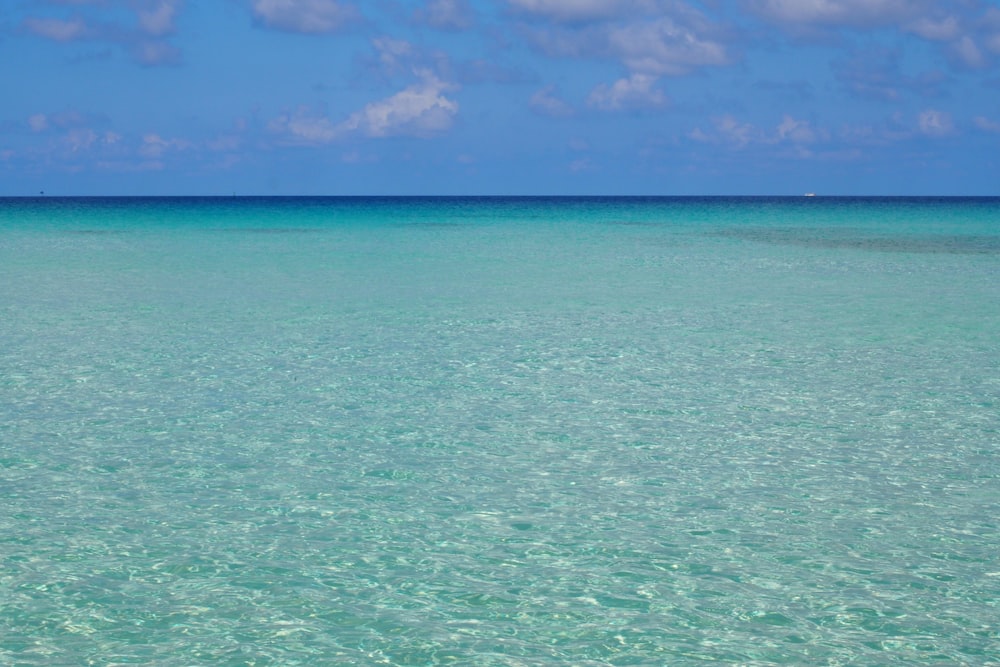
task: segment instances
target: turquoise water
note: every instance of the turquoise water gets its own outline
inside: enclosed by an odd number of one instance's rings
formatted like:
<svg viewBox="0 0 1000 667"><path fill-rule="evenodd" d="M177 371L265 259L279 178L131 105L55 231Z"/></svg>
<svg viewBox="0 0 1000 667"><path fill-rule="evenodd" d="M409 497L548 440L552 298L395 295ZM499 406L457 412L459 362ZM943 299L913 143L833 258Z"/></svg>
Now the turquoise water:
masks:
<svg viewBox="0 0 1000 667"><path fill-rule="evenodd" d="M712 662L754 665L1000 665L1000 199L834 199L0 199L0 663L14 665L435 665L691 665Z"/></svg>

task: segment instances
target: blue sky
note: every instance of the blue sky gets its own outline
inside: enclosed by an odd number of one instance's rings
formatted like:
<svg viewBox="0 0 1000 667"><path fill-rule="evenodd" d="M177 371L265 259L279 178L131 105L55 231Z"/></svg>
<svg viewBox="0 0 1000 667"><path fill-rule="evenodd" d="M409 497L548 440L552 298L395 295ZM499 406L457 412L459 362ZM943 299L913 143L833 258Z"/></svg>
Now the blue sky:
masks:
<svg viewBox="0 0 1000 667"><path fill-rule="evenodd" d="M1000 2L993 0L281 0L0 0L0 195L197 194L803 194L1000 194Z"/></svg>

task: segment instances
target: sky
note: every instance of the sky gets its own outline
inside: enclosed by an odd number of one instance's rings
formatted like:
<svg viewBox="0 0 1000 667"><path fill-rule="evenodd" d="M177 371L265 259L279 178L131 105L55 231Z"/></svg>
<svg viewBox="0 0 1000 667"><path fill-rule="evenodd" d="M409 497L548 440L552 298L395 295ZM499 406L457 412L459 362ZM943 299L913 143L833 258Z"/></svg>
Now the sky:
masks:
<svg viewBox="0 0 1000 667"><path fill-rule="evenodd" d="M1000 0L364 0L0 0L0 196L67 195L714 195L1000 195Z"/></svg>

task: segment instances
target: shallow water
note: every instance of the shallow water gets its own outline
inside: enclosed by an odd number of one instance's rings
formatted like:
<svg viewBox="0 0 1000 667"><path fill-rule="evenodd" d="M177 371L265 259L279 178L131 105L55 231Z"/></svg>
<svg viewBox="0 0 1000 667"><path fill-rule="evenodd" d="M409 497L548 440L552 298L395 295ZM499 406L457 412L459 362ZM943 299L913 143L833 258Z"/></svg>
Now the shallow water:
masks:
<svg viewBox="0 0 1000 667"><path fill-rule="evenodd" d="M123 664L355 664L607 665L732 663L818 665L988 664L1000 661L1000 342L1000 199L294 199L0 199L0 501L0 663L28 665Z"/></svg>

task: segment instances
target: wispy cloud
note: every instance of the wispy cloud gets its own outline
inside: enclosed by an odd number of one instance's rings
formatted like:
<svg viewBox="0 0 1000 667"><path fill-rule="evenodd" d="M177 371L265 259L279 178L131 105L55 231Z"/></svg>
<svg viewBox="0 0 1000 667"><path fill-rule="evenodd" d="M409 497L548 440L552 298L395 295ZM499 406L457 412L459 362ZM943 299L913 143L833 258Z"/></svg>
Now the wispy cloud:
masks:
<svg viewBox="0 0 1000 667"><path fill-rule="evenodd" d="M929 70L912 77L904 73L901 66L902 54L899 49L877 48L869 48L850 54L846 59L833 61L833 75L844 87L847 92L858 97L892 102L896 102L908 94L929 98L942 96L944 84L948 81L949 75L943 70Z"/></svg>
<svg viewBox="0 0 1000 667"><path fill-rule="evenodd" d="M323 34L337 31L359 16L358 10L353 6L332 0L252 0L252 12L259 24L277 30L307 34Z"/></svg>
<svg viewBox="0 0 1000 667"><path fill-rule="evenodd" d="M515 11L525 15L531 15L562 22L578 22L612 18L620 15L637 3L630 0L507 0L509 6Z"/></svg>
<svg viewBox="0 0 1000 667"><path fill-rule="evenodd" d="M383 137L395 135L427 136L450 128L458 111L458 103L443 94L454 87L437 78L433 73L425 70L417 73L421 80L388 98L367 105L361 110L353 114L339 126L344 133L359 132L370 137Z"/></svg>
<svg viewBox="0 0 1000 667"><path fill-rule="evenodd" d="M282 114L270 121L267 127L270 131L283 137L286 142L294 144L315 145L326 144L338 138L341 134L333 122L325 115L303 106L290 113Z"/></svg>
<svg viewBox="0 0 1000 667"><path fill-rule="evenodd" d="M443 81L428 70L417 71L418 81L392 96L368 104L337 124L325 114L303 107L290 114L283 114L270 122L269 129L284 138L285 142L306 145L321 145L352 136L375 138L398 136L428 137L451 128L458 111L458 103L445 95L456 86Z"/></svg>
<svg viewBox="0 0 1000 667"><path fill-rule="evenodd" d="M608 33L608 42L611 50L631 71L663 75L681 75L699 67L723 65L729 61L725 45L709 35L708 25L703 22L699 25L685 25L672 18L664 17L654 21L638 22L610 29Z"/></svg>
<svg viewBox="0 0 1000 667"><path fill-rule="evenodd" d="M706 130L699 126L689 133L689 138L699 142L725 144L737 149L743 149L753 144L762 145L791 145L803 150L807 145L830 140L830 135L826 130L815 128L811 122L785 114L780 122L770 130L758 127L751 123L741 121L731 115L725 115L714 118L711 127ZM807 155L806 151L800 151L799 155Z"/></svg>
<svg viewBox="0 0 1000 667"><path fill-rule="evenodd" d="M536 48L550 57L611 60L619 62L630 75L681 76L703 68L728 64L732 60L727 45L726 30L699 11L680 1L656 0L591 0L587 2L573 2L558 0L509 0L510 4L536 19L523 27L523 32Z"/></svg>
<svg viewBox="0 0 1000 667"><path fill-rule="evenodd" d="M134 8L141 31L150 36L162 36L172 33L175 27L175 20L179 7L179 3L172 0L147 0L139 2L134 2Z"/></svg>
<svg viewBox="0 0 1000 667"><path fill-rule="evenodd" d="M989 54L1000 55L1000 10L981 0L966 0L962 2L936 2L930 0L761 0L744 0L744 6L752 13L791 32L806 35L820 31L847 29L873 30L878 29L893 29L939 45L948 62L954 66L962 68L980 68L989 65Z"/></svg>
<svg viewBox="0 0 1000 667"><path fill-rule="evenodd" d="M138 153L142 156L148 158L161 158L166 153L170 151L181 151L188 150L194 147L193 143L187 140L175 138L166 139L155 133L149 133L144 135L138 149Z"/></svg>
<svg viewBox="0 0 1000 667"><path fill-rule="evenodd" d="M933 3L925 0L746 0L745 5L752 11L772 21L790 26L839 26L874 27L900 22L917 17Z"/></svg>
<svg viewBox="0 0 1000 667"><path fill-rule="evenodd" d="M992 133L1000 133L1000 122L992 120L982 115L974 117L973 122L976 127L981 130Z"/></svg>
<svg viewBox="0 0 1000 667"><path fill-rule="evenodd" d="M24 21L24 27L30 32L41 37L60 42L68 42L86 38L94 33L80 17L65 20L61 19L28 17Z"/></svg>
<svg viewBox="0 0 1000 667"><path fill-rule="evenodd" d="M617 80L612 85L600 84L590 94L587 101L588 105L595 108L608 111L635 109L652 109L661 108L669 104L665 93L654 87L658 77L647 74L636 73L627 78Z"/></svg>
<svg viewBox="0 0 1000 667"><path fill-rule="evenodd" d="M28 124L31 130L35 132L41 132L47 129L49 126L48 117L44 114L34 114L28 118Z"/></svg>
<svg viewBox="0 0 1000 667"><path fill-rule="evenodd" d="M440 30L451 30L456 31L470 29L475 22L475 15L467 0L428 0L424 6L415 10L413 16L419 22Z"/></svg>
<svg viewBox="0 0 1000 667"><path fill-rule="evenodd" d="M917 123L920 132L926 136L937 137L941 137L949 135L953 133L955 129L951 114L938 110L932 109L928 109L919 113Z"/></svg>
<svg viewBox="0 0 1000 667"><path fill-rule="evenodd" d="M183 0L123 0L104 2L88 2L83 0L72 2L60 2L61 5L70 5L86 10L86 14L76 13L68 18L27 16L21 24L27 32L49 40L66 43L85 41L109 43L121 47L139 64L150 66L176 64L181 60L181 52L167 40L174 33L176 17L182 8ZM123 25L114 19L122 8L133 16L134 23Z"/></svg>
<svg viewBox="0 0 1000 667"><path fill-rule="evenodd" d="M560 118L564 118L574 114L573 108L565 101L556 94L556 87L553 85L549 85L533 93L529 101L529 105L532 110L542 115Z"/></svg>

